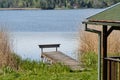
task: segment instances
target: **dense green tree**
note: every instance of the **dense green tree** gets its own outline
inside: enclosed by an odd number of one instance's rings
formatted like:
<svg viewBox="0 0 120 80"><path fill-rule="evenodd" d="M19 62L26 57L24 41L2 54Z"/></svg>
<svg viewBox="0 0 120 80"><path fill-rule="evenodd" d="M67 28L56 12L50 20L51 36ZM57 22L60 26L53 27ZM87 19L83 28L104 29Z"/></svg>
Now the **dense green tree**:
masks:
<svg viewBox="0 0 120 80"><path fill-rule="evenodd" d="M47 9L62 8L101 8L110 6L118 2L120 2L120 0L0 0L0 8L38 8Z"/></svg>

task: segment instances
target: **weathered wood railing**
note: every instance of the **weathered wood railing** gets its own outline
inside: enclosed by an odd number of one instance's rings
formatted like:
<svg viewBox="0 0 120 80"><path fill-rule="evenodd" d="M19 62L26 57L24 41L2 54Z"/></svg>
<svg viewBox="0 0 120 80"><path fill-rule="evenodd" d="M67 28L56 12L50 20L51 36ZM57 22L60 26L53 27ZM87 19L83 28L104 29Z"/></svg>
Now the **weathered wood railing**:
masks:
<svg viewBox="0 0 120 80"><path fill-rule="evenodd" d="M107 67L108 71L107 69L108 73L107 71L108 74L107 76L108 78L106 79L111 80L120 80L120 57L108 57L110 58L105 58L105 60L107 60L108 69Z"/></svg>
<svg viewBox="0 0 120 80"><path fill-rule="evenodd" d="M56 52L57 50L57 48L60 47L60 44L42 44L44 45L39 45L39 48L41 48L41 53L45 52L43 50L43 48L56 48Z"/></svg>
<svg viewBox="0 0 120 80"><path fill-rule="evenodd" d="M46 56L42 53L46 53L42 50L45 48L55 48L56 50L54 51L58 52L58 47L60 47L60 44L43 44L38 46L40 47L38 48L41 48L41 60L42 62L53 63L51 59L46 58Z"/></svg>

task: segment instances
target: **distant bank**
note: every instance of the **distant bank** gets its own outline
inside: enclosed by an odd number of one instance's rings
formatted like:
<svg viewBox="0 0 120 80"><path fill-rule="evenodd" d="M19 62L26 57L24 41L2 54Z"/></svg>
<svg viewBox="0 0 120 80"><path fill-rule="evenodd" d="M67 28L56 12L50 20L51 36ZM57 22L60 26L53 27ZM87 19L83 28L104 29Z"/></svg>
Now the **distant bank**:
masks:
<svg viewBox="0 0 120 80"><path fill-rule="evenodd" d="M0 10L69 10L69 8L54 8L56 9L50 8L43 9L39 8L0 8Z"/></svg>
<svg viewBox="0 0 120 80"><path fill-rule="evenodd" d="M66 8L70 9L74 9L87 8L104 8L110 6L119 2L120 2L120 0L106 0L108 1L104 0L0 0L0 8L37 8L46 9L50 9L63 8L61 9L65 8L66 10Z"/></svg>
<svg viewBox="0 0 120 80"><path fill-rule="evenodd" d="M0 8L0 10L40 10L40 8Z"/></svg>

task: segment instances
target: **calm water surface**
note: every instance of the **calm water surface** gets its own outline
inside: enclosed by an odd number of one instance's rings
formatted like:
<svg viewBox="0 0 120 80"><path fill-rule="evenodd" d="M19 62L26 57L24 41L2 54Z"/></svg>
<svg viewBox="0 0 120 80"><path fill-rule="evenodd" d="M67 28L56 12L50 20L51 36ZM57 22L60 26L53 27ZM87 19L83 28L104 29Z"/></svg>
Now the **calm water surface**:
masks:
<svg viewBox="0 0 120 80"><path fill-rule="evenodd" d="M59 50L74 58L76 58L75 54L72 53L76 53L77 45L77 41L76 37L77 39L76 33L72 32L61 32L63 33L59 32L14 32L13 35L14 35L15 51L15 52L19 54L24 58L39 59L40 57L40 52L41 52L38 46L40 44L49 44L60 43L61 45L59 49L57 50ZM49 51L52 51L56 49L54 49L49 49ZM48 51L48 49L45 49L45 51Z"/></svg>
<svg viewBox="0 0 120 80"><path fill-rule="evenodd" d="M92 15L101 11L103 10L101 9L82 9L80 10L20 10L0 11L0 25L7 27L11 32L12 33L12 37L14 40L14 48L15 52L24 58L28 58L38 60L40 59L40 50L38 47L39 44L56 43L60 43L61 45L60 50L70 56L74 58L76 58L74 54L72 53L77 53L78 39L78 31L84 27L81 27L81 21L86 20L84 19Z"/></svg>

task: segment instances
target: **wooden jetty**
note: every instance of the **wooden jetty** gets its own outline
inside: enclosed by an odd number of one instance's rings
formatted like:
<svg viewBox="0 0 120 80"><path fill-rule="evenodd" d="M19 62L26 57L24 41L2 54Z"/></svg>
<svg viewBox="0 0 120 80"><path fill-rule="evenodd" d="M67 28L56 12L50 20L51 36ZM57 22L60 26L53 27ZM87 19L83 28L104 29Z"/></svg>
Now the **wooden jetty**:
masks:
<svg viewBox="0 0 120 80"><path fill-rule="evenodd" d="M39 46L41 49L41 58L43 62L46 62L52 64L56 63L60 63L67 66L72 70L74 71L78 71L82 70L82 69L79 62L74 59L59 51L58 50L57 48L60 47L60 44L46 44L44 45L39 45ZM46 52L43 51L43 48L56 48L56 51Z"/></svg>

